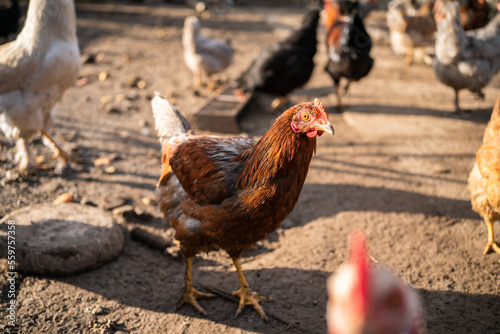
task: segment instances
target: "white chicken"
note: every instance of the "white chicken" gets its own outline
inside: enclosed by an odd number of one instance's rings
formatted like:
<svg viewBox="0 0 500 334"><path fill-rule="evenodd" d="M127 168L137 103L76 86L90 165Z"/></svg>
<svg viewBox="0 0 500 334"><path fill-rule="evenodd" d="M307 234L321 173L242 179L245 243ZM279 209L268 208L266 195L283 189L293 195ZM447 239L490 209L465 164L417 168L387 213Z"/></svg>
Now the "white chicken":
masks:
<svg viewBox="0 0 500 334"><path fill-rule="evenodd" d="M454 103L456 112L461 112L459 104L459 91L466 88L483 100L484 96L482 90L500 69L500 13L497 12L496 16L484 27L465 32L460 21L460 10L458 2L438 0L434 8L437 25L437 31L435 49L436 57L433 67L436 76L440 82L454 89L455 93ZM497 7L500 12L500 3Z"/></svg>
<svg viewBox="0 0 500 334"><path fill-rule="evenodd" d="M182 39L184 54L184 60L187 66L194 75L194 87L201 87L202 83L202 76L205 75L209 81L208 84L210 89L214 89L214 83L211 76L224 70L232 64L234 55L234 50L231 45L229 40L225 42L218 39L206 37L200 33L201 27L200 23L197 17L193 16L189 16L185 18Z"/></svg>
<svg viewBox="0 0 500 334"><path fill-rule="evenodd" d="M335 274L331 275L327 282L329 296L327 307L328 334L421 334L425 332L420 301L416 292L384 269L372 266L370 262L364 233L359 231L354 233L351 239L351 256L350 263L342 265Z"/></svg>
<svg viewBox="0 0 500 334"><path fill-rule="evenodd" d="M60 146L49 136L48 132L54 122L53 107L59 101L63 94L77 79L80 68L80 54L76 32L76 20L73 0L30 0L25 24L17 39L0 47L0 128L6 136L17 140L17 148L16 161L21 176L35 166L28 147L29 138L40 132L44 137L44 142L52 148L55 153L54 157L59 157L65 162L72 157L62 150Z"/></svg>

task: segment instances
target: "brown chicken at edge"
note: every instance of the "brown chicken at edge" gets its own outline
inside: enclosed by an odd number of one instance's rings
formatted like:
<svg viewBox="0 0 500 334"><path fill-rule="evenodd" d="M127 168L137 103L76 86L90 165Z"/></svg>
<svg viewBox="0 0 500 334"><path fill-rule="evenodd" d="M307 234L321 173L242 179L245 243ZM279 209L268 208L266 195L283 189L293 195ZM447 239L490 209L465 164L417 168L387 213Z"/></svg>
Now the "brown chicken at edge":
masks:
<svg viewBox="0 0 500 334"><path fill-rule="evenodd" d="M488 233L488 241L485 249L484 254L488 253L492 250L500 254L500 248L495 241L494 234L494 222L500 218L500 98L499 96L492 113L491 118L484 132L483 143L478 150L476 156L476 161L468 180L468 185L471 195L471 199L473 210L480 214L486 224Z"/></svg>
<svg viewBox="0 0 500 334"><path fill-rule="evenodd" d="M485 26L489 21L489 17L491 10L490 6L486 0L467 0L465 4L460 6L460 19L462 24L465 31L480 28Z"/></svg>
<svg viewBox="0 0 500 334"><path fill-rule="evenodd" d="M168 101L157 95L152 101L152 108L159 137L162 144L162 158L163 170L157 188L160 209L164 214L167 224L175 229L175 237L180 243L181 250L186 260L185 284L179 304L191 303L200 313L207 314L195 299L212 296L194 289L192 281L192 259L199 251L209 251L213 247L222 248L229 254L236 268L241 287L232 294L241 297L235 317L241 313L245 305L252 305L262 318L267 318L259 302L270 300L257 294L251 290L242 270L239 259L243 251L251 247L277 229L292 210L297 202L307 174L310 162L316 148L316 137L326 132L333 135L334 131L326 112L318 99L311 103L303 103L290 108L275 120L270 128L258 142L241 137L196 136L185 119Z"/></svg>

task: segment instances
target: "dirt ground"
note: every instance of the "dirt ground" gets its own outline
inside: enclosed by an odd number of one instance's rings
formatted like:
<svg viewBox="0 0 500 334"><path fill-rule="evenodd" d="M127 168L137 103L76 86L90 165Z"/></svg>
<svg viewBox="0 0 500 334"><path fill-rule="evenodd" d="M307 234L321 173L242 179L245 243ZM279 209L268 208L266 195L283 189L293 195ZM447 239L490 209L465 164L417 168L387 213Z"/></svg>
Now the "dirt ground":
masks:
<svg viewBox="0 0 500 334"><path fill-rule="evenodd" d="M499 75L485 90L486 100L478 101L468 91L461 94L461 106L472 111L460 118L452 112L453 91L436 80L432 68L419 64L405 67L403 58L394 55L387 43L383 12L373 12L368 22L376 43L372 52L376 64L368 77L350 87L344 113L336 113L331 80L323 70L326 59L324 46L319 42L316 69L309 83L291 96L297 103L319 97L328 109L337 134L320 138L300 200L280 229L243 256L243 268L253 289L274 299L262 304L271 321L264 323L253 309L247 307L237 319L233 318L237 305L229 294L238 287L238 278L227 254L215 251L198 256L194 262L194 282L201 290L215 292L219 297L200 302L210 316L202 316L189 306L175 310L183 282L183 262L172 245L167 252L158 251L132 237L130 231L137 226L171 243L171 232L165 229L159 210L142 199L152 197L160 169L160 155L149 101L155 90L167 95L188 118L207 102L207 93L193 94L192 76L182 61L181 31L184 17L194 11L181 5L135 6L106 4L77 6L78 34L82 55L100 55L97 62L83 64L81 76L90 82L70 88L56 108L57 121L52 133L88 162L76 164L59 176L52 167L20 182L3 182L0 194L0 217L20 207L53 201L57 196L68 191L77 201L88 200L105 209L120 198L144 214L134 217L117 217L127 239L123 253L114 261L94 270L68 277L41 277L21 274L18 278L16 327L7 326L6 314L0 321L0 331L30 333L325 333L326 279L346 259L348 234L356 228L365 229L373 258L415 288L423 299L428 333L500 333L499 255L482 255L487 237L485 224L472 210L466 183L493 106L500 93ZM235 63L222 77L234 79L263 47L273 43L300 23L302 8L251 7L247 5L222 14L214 14L202 21L209 35L231 39L236 50ZM243 135L259 138L277 115L263 112L258 103L244 113L240 121ZM12 168L14 143L0 135L0 175ZM49 151L37 137L31 143L36 156L43 155L49 165L53 164ZM93 166L94 159L111 157L113 170ZM7 282L3 278L2 311L7 305ZM101 82L97 77L105 70L109 76ZM146 86L140 90L134 83L142 80ZM319 27L320 42L324 38Z"/></svg>

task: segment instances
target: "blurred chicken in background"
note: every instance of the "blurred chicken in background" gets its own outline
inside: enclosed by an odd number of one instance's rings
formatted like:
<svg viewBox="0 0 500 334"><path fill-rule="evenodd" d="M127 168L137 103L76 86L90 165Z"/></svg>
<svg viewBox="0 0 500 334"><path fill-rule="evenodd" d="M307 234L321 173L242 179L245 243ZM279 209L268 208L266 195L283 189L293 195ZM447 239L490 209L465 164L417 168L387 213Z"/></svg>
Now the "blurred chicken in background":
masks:
<svg viewBox="0 0 500 334"><path fill-rule="evenodd" d="M40 133L49 141L45 142L55 151L55 157L60 157L64 163L72 157L61 148L48 133L54 121L53 114L53 107L59 101L63 94L77 79L80 68L80 55L76 31L76 21L73 0L30 0L25 25L15 41L0 46L0 128L6 136L17 140L17 149L16 160L20 174L24 174L34 166L28 146L29 139L36 134Z"/></svg>
<svg viewBox="0 0 500 334"><path fill-rule="evenodd" d="M434 4L434 1L428 1L419 6L416 1L398 0L393 0L388 4L387 19L387 25L390 31L390 35L391 45L394 52L399 55L405 54L405 63L410 66L413 62L415 57L415 51L418 51L424 63L428 65L432 65L432 58L425 52L425 46L434 40L436 25L432 12Z"/></svg>
<svg viewBox="0 0 500 334"><path fill-rule="evenodd" d="M274 111L285 106L288 101L288 95L295 89L303 86L308 82L314 69L314 59L317 49L317 27L319 19L319 9L314 8L309 10L305 15L300 29L294 32L287 38L264 49L260 53L253 61L247 70L241 75L236 84L239 88L239 96L249 92L258 91L275 96L279 97L273 101L271 106Z"/></svg>
<svg viewBox="0 0 500 334"><path fill-rule="evenodd" d="M19 27L19 22L21 14L19 6L18 0L11 0L11 5L8 7L0 7L0 38L7 38L13 34L17 34Z"/></svg>
<svg viewBox="0 0 500 334"><path fill-rule="evenodd" d="M483 89L500 69L500 13L497 12L496 16L485 27L465 32L461 24L459 4L453 1L437 0L434 11L437 24L436 45L435 44L436 57L433 67L436 76L440 82L454 89L455 95L454 104L456 112L461 112L459 104L459 91L465 88L477 95L480 99L484 99ZM500 11L500 3L498 6Z"/></svg>
<svg viewBox="0 0 500 334"><path fill-rule="evenodd" d="M229 40L223 41L205 36L201 34L201 26L198 18L194 16L189 16L185 19L182 39L184 54L184 60L187 66L194 75L194 83L195 89L202 87L202 76L206 77L208 81L207 85L209 90L215 89L215 83L211 76L226 69L232 64L234 55L234 50L231 45Z"/></svg>
<svg viewBox="0 0 500 334"><path fill-rule="evenodd" d="M467 31L468 30L480 28L485 26L489 21L489 17L491 10L490 6L486 0L466 0L466 3L460 7L460 17L463 28Z"/></svg>
<svg viewBox="0 0 500 334"><path fill-rule="evenodd" d="M351 235L350 248L350 262L340 266L336 273L332 274L326 283L329 297L326 315L329 334L399 334L403 333L416 334L423 334L425 330L422 308L419 297L415 291L389 272L380 267L376 267L370 263L365 234L361 231L357 231Z"/></svg>
<svg viewBox="0 0 500 334"><path fill-rule="evenodd" d="M366 30L363 23L363 18L360 12L360 4L358 1L342 0L330 0L325 2L324 9L326 14L325 23L328 57L328 61L325 67L325 71L330 75L334 83L334 89L337 99L337 108L341 110L342 106L340 87L341 78L346 78L347 82L343 89L345 94L347 93L351 82L359 80L364 77L369 73L373 66L374 61L370 54L372 43L370 36ZM372 7L377 1L371 1Z"/></svg>

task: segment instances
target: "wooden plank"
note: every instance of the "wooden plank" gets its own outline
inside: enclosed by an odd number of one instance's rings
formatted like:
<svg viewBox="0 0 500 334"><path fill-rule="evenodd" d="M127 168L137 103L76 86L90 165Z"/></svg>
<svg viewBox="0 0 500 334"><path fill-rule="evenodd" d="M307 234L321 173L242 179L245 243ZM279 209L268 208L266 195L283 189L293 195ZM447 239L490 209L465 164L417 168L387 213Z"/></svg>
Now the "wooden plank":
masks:
<svg viewBox="0 0 500 334"><path fill-rule="evenodd" d="M234 93L235 88L229 87L224 90L213 98L204 106L194 114L194 119L196 124L196 128L202 130L226 133L236 133L240 132L238 121L239 116L253 98L253 94L246 94L244 98L242 98Z"/></svg>

